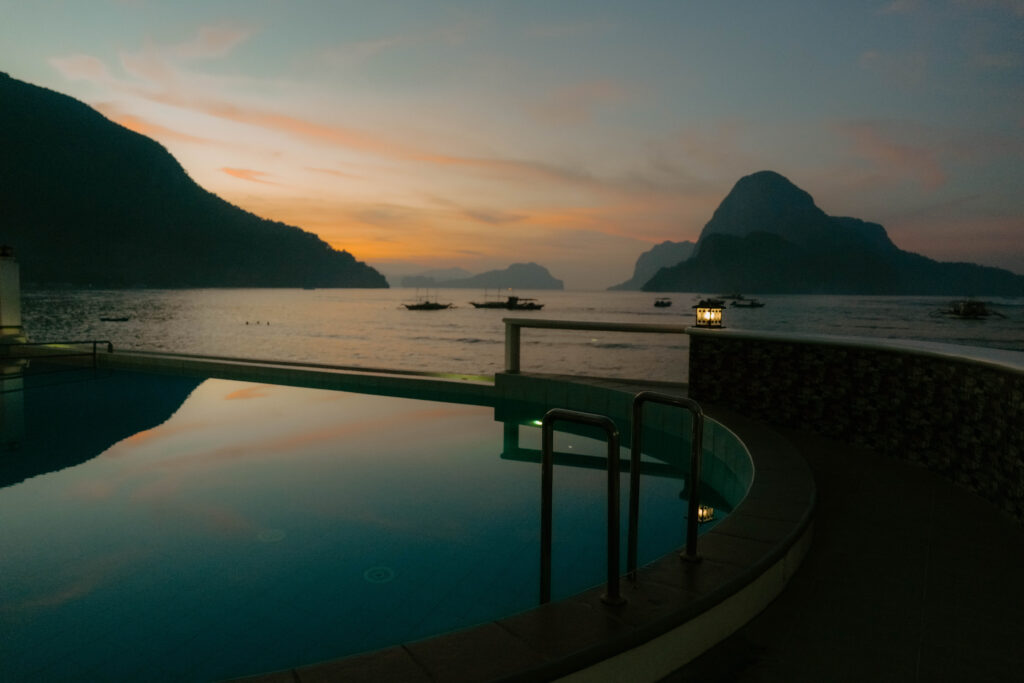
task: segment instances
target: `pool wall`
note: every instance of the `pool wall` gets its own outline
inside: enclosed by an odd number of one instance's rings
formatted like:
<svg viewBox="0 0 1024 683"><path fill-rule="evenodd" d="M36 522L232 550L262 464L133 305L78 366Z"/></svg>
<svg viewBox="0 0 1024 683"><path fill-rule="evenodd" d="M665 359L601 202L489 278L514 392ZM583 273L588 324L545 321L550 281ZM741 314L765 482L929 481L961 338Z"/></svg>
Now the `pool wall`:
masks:
<svg viewBox="0 0 1024 683"><path fill-rule="evenodd" d="M320 365L263 360L199 356L158 352L116 351L97 355L97 364L103 368L157 372L185 376L262 382L310 388L343 390L364 393L417 398L429 394L431 399L446 402L479 405L493 405L495 395L492 378L472 375L417 373L404 373L400 371L371 371L339 366Z"/></svg>
<svg viewBox="0 0 1024 683"><path fill-rule="evenodd" d="M726 405L748 416L870 447L882 454L918 463L994 503L1012 518L1024 520L1024 353L912 342L756 333L728 330L690 330L690 395L698 401Z"/></svg>

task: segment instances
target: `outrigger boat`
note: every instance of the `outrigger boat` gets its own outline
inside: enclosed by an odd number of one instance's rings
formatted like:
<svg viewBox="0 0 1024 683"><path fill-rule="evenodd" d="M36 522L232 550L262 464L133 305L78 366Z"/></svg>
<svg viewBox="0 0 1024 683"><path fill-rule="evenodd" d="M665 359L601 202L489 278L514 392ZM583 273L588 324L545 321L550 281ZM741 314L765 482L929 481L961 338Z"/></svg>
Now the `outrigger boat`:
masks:
<svg viewBox="0 0 1024 683"><path fill-rule="evenodd" d="M984 319L991 315L1003 318L1007 316L994 310L990 310L985 302L971 299L960 300L952 301L946 309L940 309L937 314L964 319Z"/></svg>
<svg viewBox="0 0 1024 683"><path fill-rule="evenodd" d="M402 304L409 310L438 310L450 308L453 304L449 303L444 304L434 301L421 301L423 302L409 303Z"/></svg>
<svg viewBox="0 0 1024 683"><path fill-rule="evenodd" d="M510 310L540 310L544 304L537 303L536 299L530 298L522 298L512 295L508 295L504 301L499 300L479 302L469 302L476 308L503 309Z"/></svg>
<svg viewBox="0 0 1024 683"><path fill-rule="evenodd" d="M439 310L451 308L452 303L439 303L436 299L430 300L429 291L427 295L422 297L418 296L416 303L402 303L409 310Z"/></svg>

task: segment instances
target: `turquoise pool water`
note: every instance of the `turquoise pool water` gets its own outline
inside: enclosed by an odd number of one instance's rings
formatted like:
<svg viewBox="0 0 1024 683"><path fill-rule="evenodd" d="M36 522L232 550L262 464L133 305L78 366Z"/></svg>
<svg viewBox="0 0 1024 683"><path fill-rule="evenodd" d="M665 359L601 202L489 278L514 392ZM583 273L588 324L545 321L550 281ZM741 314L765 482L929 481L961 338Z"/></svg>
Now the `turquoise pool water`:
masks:
<svg viewBox="0 0 1024 683"><path fill-rule="evenodd" d="M128 373L89 373L34 385L10 385L3 398L0 474L0 680L211 680L290 667L427 637L537 606L538 581L540 428L531 426L530 408L501 423L494 407L241 382ZM604 473L566 458L556 471L553 593L556 600L604 581ZM682 471L650 458L660 469L644 479L640 558L643 563L683 545ZM602 440L560 432L555 450L584 459L605 454Z"/></svg>

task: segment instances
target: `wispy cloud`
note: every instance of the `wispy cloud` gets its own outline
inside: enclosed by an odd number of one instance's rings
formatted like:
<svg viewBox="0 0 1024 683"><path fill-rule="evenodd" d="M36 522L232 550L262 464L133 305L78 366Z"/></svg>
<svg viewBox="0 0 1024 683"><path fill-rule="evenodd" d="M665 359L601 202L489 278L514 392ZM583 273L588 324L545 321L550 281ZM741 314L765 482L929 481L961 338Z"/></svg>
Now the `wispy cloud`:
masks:
<svg viewBox="0 0 1024 683"><path fill-rule="evenodd" d="M199 28L196 36L191 40L170 46L169 51L174 56L188 60L217 58L225 56L230 53L233 49L247 40L256 32L255 28L236 25L216 25L214 26L203 26Z"/></svg>
<svg viewBox="0 0 1024 683"><path fill-rule="evenodd" d="M928 73L929 60L927 54L919 51L902 53L889 52L878 50L870 50L862 53L859 58L859 63L862 68L869 70L902 87L912 87L920 85L925 79Z"/></svg>
<svg viewBox="0 0 1024 683"><path fill-rule="evenodd" d="M851 143L851 153L870 163L874 172L883 177L888 177L894 180L910 180L929 190L937 189L947 182L947 174L939 160L937 153L931 149L921 146L899 141L889 125L877 122L847 122L836 125L838 129Z"/></svg>
<svg viewBox="0 0 1024 683"><path fill-rule="evenodd" d="M306 166L306 170L315 173L328 175L341 178L358 179L361 177L360 175L346 172L335 169L319 168Z"/></svg>
<svg viewBox="0 0 1024 683"><path fill-rule="evenodd" d="M319 51L317 56L320 61L328 66L339 68L348 68L362 65L371 58L390 49L409 44L411 39L404 37L389 37L330 46Z"/></svg>
<svg viewBox="0 0 1024 683"><path fill-rule="evenodd" d="M526 30L526 35L530 37L561 41L566 39L580 37L591 37L606 32L611 26L610 22L587 18L578 20L534 25Z"/></svg>
<svg viewBox="0 0 1024 683"><path fill-rule="evenodd" d="M991 8L1009 11L1017 16L1024 16L1024 0L954 0L956 4L970 8L981 9L989 9Z"/></svg>
<svg viewBox="0 0 1024 683"><path fill-rule="evenodd" d="M921 0L891 0L877 11L881 14L908 14L918 10L922 5Z"/></svg>
<svg viewBox="0 0 1024 683"><path fill-rule="evenodd" d="M981 53L973 54L970 58L970 65L983 69L1007 70L1020 68L1024 62L1024 55L1014 52L1007 51L1000 53Z"/></svg>
<svg viewBox="0 0 1024 683"><path fill-rule="evenodd" d="M112 121L128 129L145 136L164 141L173 140L204 145L219 144L218 141L192 135L152 122L131 114L121 113L117 107L104 103L94 105L98 111Z"/></svg>
<svg viewBox="0 0 1024 683"><path fill-rule="evenodd" d="M247 181L271 185L279 185L279 183L274 182L264 179L269 175L268 173L249 169L223 167L219 170L230 176Z"/></svg>
<svg viewBox="0 0 1024 683"><path fill-rule="evenodd" d="M552 93L532 108L533 114L543 121L563 125L577 125L589 121L597 109L625 99L627 95L625 86L612 81L604 80L579 83L563 88Z"/></svg>
<svg viewBox="0 0 1024 683"><path fill-rule="evenodd" d="M50 58L49 63L66 78L73 81L83 80L101 84L108 83L112 84L116 81L111 75L106 65L99 59L90 55L80 54Z"/></svg>

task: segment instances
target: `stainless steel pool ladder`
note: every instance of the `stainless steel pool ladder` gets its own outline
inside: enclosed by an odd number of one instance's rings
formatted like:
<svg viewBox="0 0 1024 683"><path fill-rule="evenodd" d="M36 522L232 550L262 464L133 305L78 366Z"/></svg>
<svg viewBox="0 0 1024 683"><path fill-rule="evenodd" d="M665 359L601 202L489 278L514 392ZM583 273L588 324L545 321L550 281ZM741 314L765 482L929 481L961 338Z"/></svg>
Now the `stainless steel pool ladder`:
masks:
<svg viewBox="0 0 1024 683"><path fill-rule="evenodd" d="M619 432L613 421L606 416L565 409L556 408L548 411L543 417L541 532L540 604L551 602L552 514L553 462L554 451L553 444L554 424L561 421L593 426L603 429L607 436L608 447L607 468L607 589L601 600L608 604L620 604L624 602L619 589L619 497L620 443Z"/></svg>
<svg viewBox="0 0 1024 683"><path fill-rule="evenodd" d="M640 487L640 468L643 434L643 408L646 403L658 403L684 408L692 414L692 439L690 463L688 506L686 529L686 550L680 555L686 561L700 561L697 549L697 536L703 429L704 416L701 406L691 399L650 391L643 391L635 394L632 405L632 432L630 462L630 481L627 560L627 573L631 580L635 580L637 568L638 527Z"/></svg>

